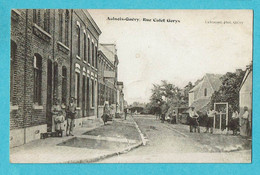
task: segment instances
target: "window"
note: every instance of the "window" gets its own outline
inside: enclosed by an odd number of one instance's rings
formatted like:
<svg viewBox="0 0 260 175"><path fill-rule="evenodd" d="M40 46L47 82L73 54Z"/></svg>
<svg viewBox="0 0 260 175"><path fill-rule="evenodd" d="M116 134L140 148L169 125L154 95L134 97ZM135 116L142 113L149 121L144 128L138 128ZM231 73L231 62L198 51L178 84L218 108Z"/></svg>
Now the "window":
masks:
<svg viewBox="0 0 260 175"><path fill-rule="evenodd" d="M88 49L88 62L90 65L90 59L91 61L90 54L90 38L88 38L88 47L87 45Z"/></svg>
<svg viewBox="0 0 260 175"><path fill-rule="evenodd" d="M35 53L34 60L34 103L39 104L37 105L41 105L41 94L42 78L42 59L40 55L36 54Z"/></svg>
<svg viewBox="0 0 260 175"><path fill-rule="evenodd" d="M100 92L101 86L100 88L100 83L98 83L98 88L97 86L98 92L97 96L98 95L97 101L98 99L98 103L96 104L100 105Z"/></svg>
<svg viewBox="0 0 260 175"><path fill-rule="evenodd" d="M105 88L105 101L108 101L108 89L106 85Z"/></svg>
<svg viewBox="0 0 260 175"><path fill-rule="evenodd" d="M206 98L207 94L207 88L205 88L204 91L204 95Z"/></svg>
<svg viewBox="0 0 260 175"><path fill-rule="evenodd" d="M80 87L80 73L76 72L75 76L76 74L75 79L75 95L77 103L77 107L79 107L80 103L79 104L80 93L79 95Z"/></svg>
<svg viewBox="0 0 260 175"><path fill-rule="evenodd" d="M86 53L86 48L87 50L86 45L86 34L84 32L84 42L83 40L84 44L83 53L84 53L84 57L83 58L85 62L87 58Z"/></svg>
<svg viewBox="0 0 260 175"><path fill-rule="evenodd" d="M95 84L93 79L91 80L92 90L92 107L96 106L95 105Z"/></svg>
<svg viewBox="0 0 260 175"><path fill-rule="evenodd" d="M94 43L92 41L92 48L91 46L92 51L91 49L92 53L92 66L96 65L95 64L95 62L94 58L95 60L94 47Z"/></svg>
<svg viewBox="0 0 260 175"><path fill-rule="evenodd" d="M15 102L16 100L15 101L13 93L14 91L14 84L15 68L16 56L17 46L15 42L11 41L11 61L10 76L10 102Z"/></svg>
<svg viewBox="0 0 260 175"><path fill-rule="evenodd" d="M89 111L90 103L90 92L89 94L90 86L90 81L88 76L87 79L87 96L86 107L87 111Z"/></svg>
<svg viewBox="0 0 260 175"><path fill-rule="evenodd" d="M36 22L39 27L41 24L41 11L39 10L37 10L37 22Z"/></svg>
<svg viewBox="0 0 260 175"><path fill-rule="evenodd" d="M83 75L82 82L82 114L84 118L85 116L85 106L86 106L85 102L85 98L86 86L85 87L86 83L86 77L87 76Z"/></svg>
<svg viewBox="0 0 260 175"><path fill-rule="evenodd" d="M62 103L65 104L66 104L67 94L67 68L64 66L63 65L62 72Z"/></svg>
<svg viewBox="0 0 260 175"><path fill-rule="evenodd" d="M112 104L112 89L110 87L110 104Z"/></svg>
<svg viewBox="0 0 260 175"><path fill-rule="evenodd" d="M78 51L77 55L80 56L80 28L78 25L76 30L77 34L77 44L78 50L76 51Z"/></svg>
<svg viewBox="0 0 260 175"><path fill-rule="evenodd" d="M62 42L62 38L63 28L63 11L61 10L59 10L59 41Z"/></svg>
<svg viewBox="0 0 260 175"><path fill-rule="evenodd" d="M39 27L41 23L40 19L41 21L41 14L40 10L36 9L33 9L33 22L37 24Z"/></svg>
<svg viewBox="0 0 260 175"><path fill-rule="evenodd" d="M105 85L102 84L102 103L100 104L104 105L105 99Z"/></svg>
<svg viewBox="0 0 260 175"><path fill-rule="evenodd" d="M48 9L47 8L44 12L44 30L49 33L50 31L50 10Z"/></svg>
<svg viewBox="0 0 260 175"><path fill-rule="evenodd" d="M54 64L54 88L53 86L54 90L53 93L53 97L56 98L58 97L58 64L56 61Z"/></svg>
<svg viewBox="0 0 260 175"><path fill-rule="evenodd" d="M66 10L65 17L65 45L68 46L69 46L69 10Z"/></svg>
<svg viewBox="0 0 260 175"><path fill-rule="evenodd" d="M35 9L33 9L33 22L36 23L37 23L37 10Z"/></svg>
<svg viewBox="0 0 260 175"><path fill-rule="evenodd" d="M98 52L97 54L98 50L97 52L97 46L95 46L95 59L96 57L95 64L95 68L97 68L97 64Z"/></svg>

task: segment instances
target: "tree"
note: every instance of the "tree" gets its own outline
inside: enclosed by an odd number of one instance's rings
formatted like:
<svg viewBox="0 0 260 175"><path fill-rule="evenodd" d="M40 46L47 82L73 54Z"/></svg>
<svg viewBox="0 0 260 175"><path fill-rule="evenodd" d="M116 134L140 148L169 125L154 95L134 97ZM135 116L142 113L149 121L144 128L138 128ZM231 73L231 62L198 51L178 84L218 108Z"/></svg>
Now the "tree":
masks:
<svg viewBox="0 0 260 175"><path fill-rule="evenodd" d="M189 98L189 91L195 86L190 82L184 87L183 92L183 99L185 103L186 106L188 106Z"/></svg>
<svg viewBox="0 0 260 175"><path fill-rule="evenodd" d="M151 97L150 98L150 102L151 103L147 104L147 108L149 108L150 113L154 114L155 112L159 110L160 106L159 102L161 101L163 96L166 98L166 102L169 107L173 106L176 107L180 107L186 104L183 98L182 90L176 86L172 84L167 82L166 80L162 80L161 83L162 84L153 84L153 88L151 89L152 93Z"/></svg>
<svg viewBox="0 0 260 175"><path fill-rule="evenodd" d="M239 108L239 94L240 86L244 76L245 72L245 71L240 70L239 72L234 73L228 72L224 75L221 78L222 84L219 89L220 90L216 91L212 94L211 101L211 108L213 108L215 102L228 102L230 109L234 110L238 110Z"/></svg>

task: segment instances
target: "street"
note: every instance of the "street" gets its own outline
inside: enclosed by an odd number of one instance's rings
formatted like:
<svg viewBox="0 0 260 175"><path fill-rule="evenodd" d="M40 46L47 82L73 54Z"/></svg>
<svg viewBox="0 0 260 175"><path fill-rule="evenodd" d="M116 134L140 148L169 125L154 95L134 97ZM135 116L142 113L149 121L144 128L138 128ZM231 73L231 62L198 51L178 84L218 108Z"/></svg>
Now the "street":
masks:
<svg viewBox="0 0 260 175"><path fill-rule="evenodd" d="M148 140L147 144L131 151L125 154L121 154L110 158L99 161L98 163L251 163L251 151L250 146L243 148L238 151L233 150L235 146L239 147L241 140L239 136L225 135L214 135L203 133L190 133L187 125L173 125L166 122L162 124L159 120L155 120L155 116L151 115L147 116L133 116L133 117L142 132ZM241 141L246 143L249 141L242 140ZM221 147L228 148L226 151Z"/></svg>

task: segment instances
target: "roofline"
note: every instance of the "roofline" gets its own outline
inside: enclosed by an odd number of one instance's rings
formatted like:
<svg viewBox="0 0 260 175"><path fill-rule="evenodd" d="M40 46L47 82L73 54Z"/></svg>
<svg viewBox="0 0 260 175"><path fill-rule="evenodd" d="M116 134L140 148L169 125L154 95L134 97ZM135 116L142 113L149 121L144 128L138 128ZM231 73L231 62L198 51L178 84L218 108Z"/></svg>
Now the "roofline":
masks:
<svg viewBox="0 0 260 175"><path fill-rule="evenodd" d="M104 59L108 62L110 63L108 64L111 64L115 69L115 66L107 57L101 50L98 50L98 53L102 55L103 57L104 55Z"/></svg>
<svg viewBox="0 0 260 175"><path fill-rule="evenodd" d="M246 80L250 73L251 71L252 73L252 68L248 68L247 67L246 72L240 85L239 90L240 91Z"/></svg>
<svg viewBox="0 0 260 175"><path fill-rule="evenodd" d="M212 85L210 80L209 79L208 74L204 75L206 76L211 87L214 93L215 89L213 87L213 85Z"/></svg>
<svg viewBox="0 0 260 175"><path fill-rule="evenodd" d="M99 43L101 45L107 50L113 54L116 55L118 54L112 52L111 50L106 47L106 45L112 45L116 47L116 44L111 44L113 43L109 44ZM116 48L116 50L117 50L117 49Z"/></svg>
<svg viewBox="0 0 260 175"><path fill-rule="evenodd" d="M83 13L86 15L93 25L93 26L100 36L101 32L102 33L100 29L92 17L88 11L88 10L85 9L84 11L82 8Z"/></svg>
<svg viewBox="0 0 260 175"><path fill-rule="evenodd" d="M213 90L214 91L215 91L213 87L213 86L209 80L208 74L209 75L213 75L209 73L206 73L202 78L202 80L188 92L190 93L195 91L193 89L197 86L207 77L208 81L210 85ZM212 74L215 75L222 75L220 74Z"/></svg>

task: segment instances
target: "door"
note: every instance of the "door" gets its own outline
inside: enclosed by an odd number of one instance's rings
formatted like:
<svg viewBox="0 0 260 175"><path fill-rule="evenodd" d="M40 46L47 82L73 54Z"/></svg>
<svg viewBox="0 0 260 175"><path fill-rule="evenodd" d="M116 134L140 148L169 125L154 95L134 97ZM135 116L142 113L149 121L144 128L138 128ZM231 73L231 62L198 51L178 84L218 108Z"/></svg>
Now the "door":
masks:
<svg viewBox="0 0 260 175"><path fill-rule="evenodd" d="M48 60L47 69L47 96L46 100L47 98L46 109L46 115L47 127L47 131L50 132L52 131L52 116L51 112L52 104L52 78L53 74L52 69L52 61L50 60Z"/></svg>

